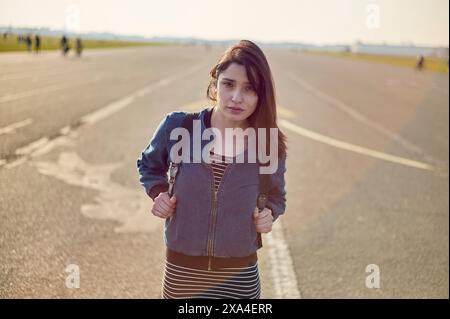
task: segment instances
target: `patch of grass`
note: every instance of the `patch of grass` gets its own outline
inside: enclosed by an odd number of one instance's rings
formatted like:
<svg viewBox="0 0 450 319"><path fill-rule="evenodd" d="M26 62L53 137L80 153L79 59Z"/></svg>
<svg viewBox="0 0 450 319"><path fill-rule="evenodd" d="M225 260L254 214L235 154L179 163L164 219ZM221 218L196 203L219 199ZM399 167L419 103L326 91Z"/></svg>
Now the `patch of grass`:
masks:
<svg viewBox="0 0 450 319"><path fill-rule="evenodd" d="M341 52L303 51L310 54L317 54L337 57L354 59L377 63L381 63L411 68L415 68L417 61L416 57L402 56L385 55L365 54L361 54L346 52ZM436 72L444 73L448 73L448 60L446 59L430 57L425 57L424 69Z"/></svg>
<svg viewBox="0 0 450 319"><path fill-rule="evenodd" d="M133 42L114 40L96 40L86 39L86 40L82 38L83 49L106 48L131 47L140 46L157 46L168 45L164 43L150 42ZM0 53L5 52L26 51L27 49L25 42L18 43L18 36L15 34L9 34L7 38L4 38L1 34L0 41ZM60 37L55 37L41 36L41 50L60 50ZM71 49L75 48L75 38L69 38L69 45ZM32 37L32 46L34 50L34 37Z"/></svg>

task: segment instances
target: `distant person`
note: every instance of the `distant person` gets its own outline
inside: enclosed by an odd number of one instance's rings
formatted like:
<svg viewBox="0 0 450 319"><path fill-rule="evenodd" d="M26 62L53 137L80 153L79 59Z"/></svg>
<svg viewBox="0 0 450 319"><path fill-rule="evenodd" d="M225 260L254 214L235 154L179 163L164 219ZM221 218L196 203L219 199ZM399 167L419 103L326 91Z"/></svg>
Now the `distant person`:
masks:
<svg viewBox="0 0 450 319"><path fill-rule="evenodd" d="M423 69L425 61L425 59L423 55L420 55L417 60L416 69L420 71L421 70Z"/></svg>
<svg viewBox="0 0 450 319"><path fill-rule="evenodd" d="M29 52L31 52L32 48L32 43L31 36L28 34L25 39L25 41L28 53Z"/></svg>
<svg viewBox="0 0 450 319"><path fill-rule="evenodd" d="M68 40L66 36L64 34L63 37L62 36L60 44L63 56L66 56L67 54L70 49Z"/></svg>
<svg viewBox="0 0 450 319"><path fill-rule="evenodd" d="M35 35L35 45L34 50L35 48L35 53L39 53L41 48L41 39L39 35Z"/></svg>
<svg viewBox="0 0 450 319"><path fill-rule="evenodd" d="M76 41L76 50L77 56L81 56L83 48L83 46L81 38L77 38Z"/></svg>

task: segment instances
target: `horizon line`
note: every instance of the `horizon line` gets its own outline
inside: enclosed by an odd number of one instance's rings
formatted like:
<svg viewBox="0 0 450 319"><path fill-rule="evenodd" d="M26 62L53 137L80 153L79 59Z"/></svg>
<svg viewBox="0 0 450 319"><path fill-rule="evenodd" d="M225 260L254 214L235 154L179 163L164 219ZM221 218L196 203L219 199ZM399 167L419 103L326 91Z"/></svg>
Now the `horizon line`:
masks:
<svg viewBox="0 0 450 319"><path fill-rule="evenodd" d="M182 39L191 40L213 42L230 42L240 40L241 38L212 39L186 35L187 36L167 35L155 35L149 36L138 34L131 34L117 33L110 31L86 31L80 32L61 29L57 29L46 26L10 26L0 25L0 29L6 29L10 28L15 29L26 29L37 30L42 29L54 32L82 35L97 34L106 34L118 37L134 37L141 38L144 40L148 40L162 38ZM409 41L399 42L391 42L387 41L377 42L366 42L360 39L356 39L351 42L324 42L320 43L303 42L300 40L251 40L263 44L273 45L278 44L295 44L315 46L319 47L324 46L349 46L360 43L361 44L372 45L395 46L429 47L430 48L449 48L449 44L422 44Z"/></svg>

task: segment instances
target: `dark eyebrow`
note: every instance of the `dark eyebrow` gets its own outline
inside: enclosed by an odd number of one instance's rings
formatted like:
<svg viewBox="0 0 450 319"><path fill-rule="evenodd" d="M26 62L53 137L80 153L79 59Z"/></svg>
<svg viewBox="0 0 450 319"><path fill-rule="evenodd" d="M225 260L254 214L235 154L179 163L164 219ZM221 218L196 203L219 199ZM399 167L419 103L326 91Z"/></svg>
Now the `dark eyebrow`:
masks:
<svg viewBox="0 0 450 319"><path fill-rule="evenodd" d="M235 81L235 80L227 78L223 78L223 80L229 81L234 83ZM250 84L252 83L246 82L243 83L246 84Z"/></svg>

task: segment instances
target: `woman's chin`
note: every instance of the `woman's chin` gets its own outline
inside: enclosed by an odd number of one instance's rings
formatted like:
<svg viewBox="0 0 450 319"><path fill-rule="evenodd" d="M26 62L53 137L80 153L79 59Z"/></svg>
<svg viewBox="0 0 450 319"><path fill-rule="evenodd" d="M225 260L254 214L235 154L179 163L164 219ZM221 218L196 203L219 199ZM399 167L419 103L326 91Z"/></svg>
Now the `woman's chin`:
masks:
<svg viewBox="0 0 450 319"><path fill-rule="evenodd" d="M228 120L238 123L240 123L246 119L246 116L242 114L230 114L228 112L226 116Z"/></svg>

